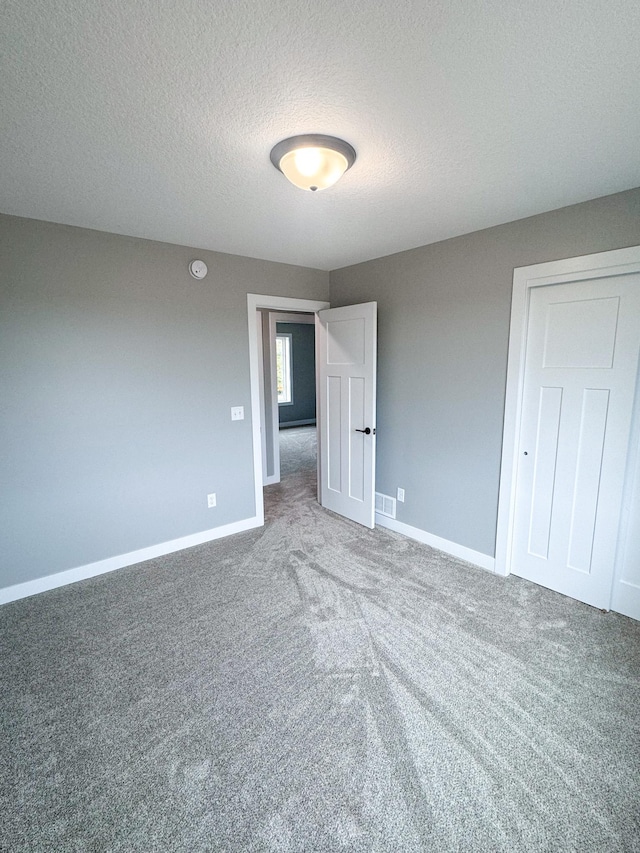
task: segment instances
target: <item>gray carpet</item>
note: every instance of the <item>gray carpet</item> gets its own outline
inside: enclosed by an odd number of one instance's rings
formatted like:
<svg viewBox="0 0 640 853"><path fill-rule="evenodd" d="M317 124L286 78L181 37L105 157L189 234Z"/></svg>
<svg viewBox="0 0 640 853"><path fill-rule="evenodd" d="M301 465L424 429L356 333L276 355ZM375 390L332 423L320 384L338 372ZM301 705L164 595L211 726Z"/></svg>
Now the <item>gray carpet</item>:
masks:
<svg viewBox="0 0 640 853"><path fill-rule="evenodd" d="M516 578L501 579L382 529L368 531L320 509L315 502L313 428L283 432L283 484L267 488L266 527L0 607L3 735L0 770L2 851L640 851L639 664L640 623L598 611Z"/></svg>

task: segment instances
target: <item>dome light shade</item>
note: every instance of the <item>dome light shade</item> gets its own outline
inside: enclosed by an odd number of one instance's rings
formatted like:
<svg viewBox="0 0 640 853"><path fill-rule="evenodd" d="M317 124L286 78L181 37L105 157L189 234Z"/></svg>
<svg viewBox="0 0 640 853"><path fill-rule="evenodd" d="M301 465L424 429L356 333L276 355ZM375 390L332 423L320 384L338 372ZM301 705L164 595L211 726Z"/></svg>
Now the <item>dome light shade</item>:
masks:
<svg viewBox="0 0 640 853"><path fill-rule="evenodd" d="M317 134L295 136L281 141L272 149L270 157L273 165L285 175L290 182L301 189L315 191L327 188L336 183L340 178L355 162L356 152L349 143L334 137Z"/></svg>

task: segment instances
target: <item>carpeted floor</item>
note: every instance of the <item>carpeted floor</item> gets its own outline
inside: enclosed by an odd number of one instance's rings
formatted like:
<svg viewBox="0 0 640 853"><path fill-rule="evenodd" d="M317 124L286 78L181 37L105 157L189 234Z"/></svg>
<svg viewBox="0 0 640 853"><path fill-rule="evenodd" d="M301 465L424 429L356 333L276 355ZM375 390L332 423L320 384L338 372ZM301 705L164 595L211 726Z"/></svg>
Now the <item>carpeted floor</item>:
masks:
<svg viewBox="0 0 640 853"><path fill-rule="evenodd" d="M376 851L640 851L640 625L622 616L603 613L516 578L501 579L382 529L369 531L320 509L315 502L314 430L302 428L283 432L283 483L268 488L266 527L0 607L2 736L0 774L2 851Z"/></svg>

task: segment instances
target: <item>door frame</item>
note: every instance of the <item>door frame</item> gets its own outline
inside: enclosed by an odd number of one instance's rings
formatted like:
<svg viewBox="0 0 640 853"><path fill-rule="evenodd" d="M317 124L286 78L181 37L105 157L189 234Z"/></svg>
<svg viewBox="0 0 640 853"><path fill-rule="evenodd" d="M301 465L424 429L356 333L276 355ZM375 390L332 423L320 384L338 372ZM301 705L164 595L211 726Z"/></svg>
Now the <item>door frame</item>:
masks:
<svg viewBox="0 0 640 853"><path fill-rule="evenodd" d="M318 311L330 307L329 301L314 300L247 293L249 346L250 387L251 391L251 414L253 445L255 504L255 513L258 526L264 526L263 464L261 426L261 402L260 387L261 375L258 342L259 331L258 327L259 309L282 312L301 312L317 314ZM320 418L319 410L316 417Z"/></svg>
<svg viewBox="0 0 640 853"><path fill-rule="evenodd" d="M517 469L520 453L520 435L530 296L532 288L552 284L575 283L593 279L640 272L640 246L626 248L527 266L514 269L506 387L496 540L495 573L507 577L511 572L511 567L517 479Z"/></svg>

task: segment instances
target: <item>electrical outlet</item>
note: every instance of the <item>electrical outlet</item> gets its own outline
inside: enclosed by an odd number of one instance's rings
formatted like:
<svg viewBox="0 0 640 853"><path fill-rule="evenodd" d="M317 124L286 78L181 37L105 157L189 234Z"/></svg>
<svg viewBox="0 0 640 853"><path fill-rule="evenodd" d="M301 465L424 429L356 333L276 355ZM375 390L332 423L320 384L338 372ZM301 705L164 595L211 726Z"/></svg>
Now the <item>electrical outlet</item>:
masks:
<svg viewBox="0 0 640 853"><path fill-rule="evenodd" d="M231 417L232 421L235 420L244 420L244 406L231 407Z"/></svg>
<svg viewBox="0 0 640 853"><path fill-rule="evenodd" d="M211 508L216 507L217 503L216 502L216 495L217 494L213 493L207 495L207 504L208 508Z"/></svg>
<svg viewBox="0 0 640 853"><path fill-rule="evenodd" d="M397 491L397 499L400 503L405 501L405 490L402 488L398 488Z"/></svg>

